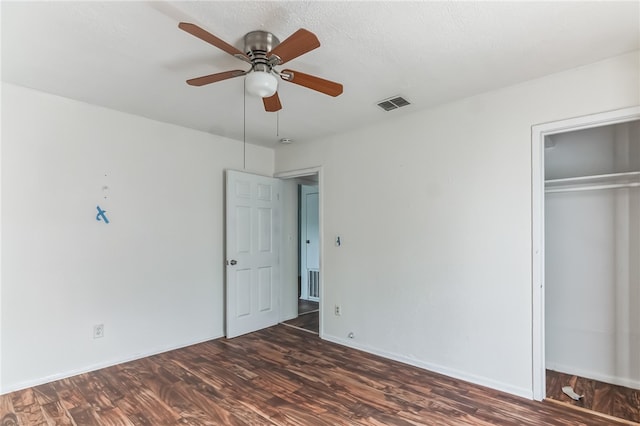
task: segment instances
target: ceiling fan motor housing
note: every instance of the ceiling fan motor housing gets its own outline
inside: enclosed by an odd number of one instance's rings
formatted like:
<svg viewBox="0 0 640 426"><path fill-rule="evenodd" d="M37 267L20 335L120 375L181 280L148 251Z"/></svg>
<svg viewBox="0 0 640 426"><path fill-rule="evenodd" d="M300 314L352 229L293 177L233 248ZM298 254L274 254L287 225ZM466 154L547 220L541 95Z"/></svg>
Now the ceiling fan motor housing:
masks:
<svg viewBox="0 0 640 426"><path fill-rule="evenodd" d="M244 38L245 48L246 53L252 61L254 71L259 71L270 72L274 62L267 59L267 54L281 43L276 36L269 32L258 30L247 33Z"/></svg>

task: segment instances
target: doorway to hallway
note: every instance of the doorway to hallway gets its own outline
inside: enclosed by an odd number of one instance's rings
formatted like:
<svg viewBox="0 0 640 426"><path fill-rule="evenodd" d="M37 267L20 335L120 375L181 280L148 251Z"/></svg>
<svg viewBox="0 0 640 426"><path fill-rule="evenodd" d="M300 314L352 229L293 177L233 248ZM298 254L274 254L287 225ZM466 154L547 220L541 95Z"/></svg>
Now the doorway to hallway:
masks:
<svg viewBox="0 0 640 426"><path fill-rule="evenodd" d="M280 173L275 176L284 180L286 191L284 224L285 249L282 254L284 262L288 265L284 276L283 303L290 308L286 308L280 322L322 336L322 283L323 279L321 267L322 244L321 195L321 167L302 170Z"/></svg>

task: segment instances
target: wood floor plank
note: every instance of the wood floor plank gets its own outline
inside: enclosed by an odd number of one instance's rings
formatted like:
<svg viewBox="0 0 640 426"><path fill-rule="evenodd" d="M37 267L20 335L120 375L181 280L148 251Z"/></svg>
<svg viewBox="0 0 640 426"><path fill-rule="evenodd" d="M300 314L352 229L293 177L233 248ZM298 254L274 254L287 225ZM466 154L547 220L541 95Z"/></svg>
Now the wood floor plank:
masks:
<svg viewBox="0 0 640 426"><path fill-rule="evenodd" d="M319 302L309 301L311 300L298 299L298 314L302 314L319 310Z"/></svg>
<svg viewBox="0 0 640 426"><path fill-rule="evenodd" d="M49 402L42 405L42 409L47 422L47 424L65 426L74 424L71 418L70 414L62 405L58 400L54 402Z"/></svg>
<svg viewBox="0 0 640 426"><path fill-rule="evenodd" d="M32 425L47 425L47 420L41 406L37 400L33 389L29 389L13 397L13 407L16 411L18 418L21 423Z"/></svg>
<svg viewBox="0 0 640 426"><path fill-rule="evenodd" d="M230 340L219 339L0 396L0 420L5 419L8 425L148 425L152 426L187 425L290 425L294 426L423 425L570 425L616 425L615 420L564 408L554 404L531 401L324 341L306 332L281 325ZM584 386L595 398L610 398L612 410L633 412L639 401L635 395L623 394L595 385Z"/></svg>
<svg viewBox="0 0 640 426"><path fill-rule="evenodd" d="M98 422L100 425L127 426L132 426L135 424L117 407L99 411L97 414L98 418Z"/></svg>
<svg viewBox="0 0 640 426"><path fill-rule="evenodd" d="M288 321L284 322L284 324L303 329L313 333L318 334L319 328L319 313L316 309L316 311L304 313L295 318Z"/></svg>
<svg viewBox="0 0 640 426"><path fill-rule="evenodd" d="M640 390L628 388L551 370L547 370L546 375L547 384L546 389L547 398L564 403L568 405L588 409L611 417L618 418L640 424ZM562 386L571 386L578 395L584 395L582 399L575 401L562 392Z"/></svg>

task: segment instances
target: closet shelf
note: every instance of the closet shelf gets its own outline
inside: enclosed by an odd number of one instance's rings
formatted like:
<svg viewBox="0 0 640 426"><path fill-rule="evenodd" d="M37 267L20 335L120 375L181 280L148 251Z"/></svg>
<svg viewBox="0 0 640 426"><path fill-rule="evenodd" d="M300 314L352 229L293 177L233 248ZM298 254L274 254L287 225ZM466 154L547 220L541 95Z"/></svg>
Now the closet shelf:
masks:
<svg viewBox="0 0 640 426"><path fill-rule="evenodd" d="M606 189L629 188L640 187L640 171L634 171L630 172L626 172L594 175L545 180L545 192L561 192Z"/></svg>

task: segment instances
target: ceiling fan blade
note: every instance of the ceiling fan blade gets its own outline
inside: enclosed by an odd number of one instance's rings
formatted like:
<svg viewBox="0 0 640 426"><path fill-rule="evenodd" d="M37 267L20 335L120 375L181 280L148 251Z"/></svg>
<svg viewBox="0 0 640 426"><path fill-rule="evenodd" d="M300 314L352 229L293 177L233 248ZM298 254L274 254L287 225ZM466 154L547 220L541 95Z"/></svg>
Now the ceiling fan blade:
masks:
<svg viewBox="0 0 640 426"><path fill-rule="evenodd" d="M303 86L316 91L335 97L343 93L343 88L342 84L327 80L311 75L287 69L281 72L281 78L286 81Z"/></svg>
<svg viewBox="0 0 640 426"><path fill-rule="evenodd" d="M274 112L278 111L282 109L282 107L277 91L275 94L270 97L267 97L263 98L263 102L265 110L265 111L270 112Z"/></svg>
<svg viewBox="0 0 640 426"><path fill-rule="evenodd" d="M320 43L317 37L309 31L301 28L278 45L268 54L268 57L271 61L278 60L272 63L278 65L283 64L320 46Z"/></svg>
<svg viewBox="0 0 640 426"><path fill-rule="evenodd" d="M241 76L247 73L247 71L239 70L232 70L200 77L187 80L187 84L194 86L201 86L216 82L223 80Z"/></svg>
<svg viewBox="0 0 640 426"><path fill-rule="evenodd" d="M179 28L200 39L238 58L250 63L251 61L248 56L238 49L198 26L194 24L185 22L179 22Z"/></svg>

